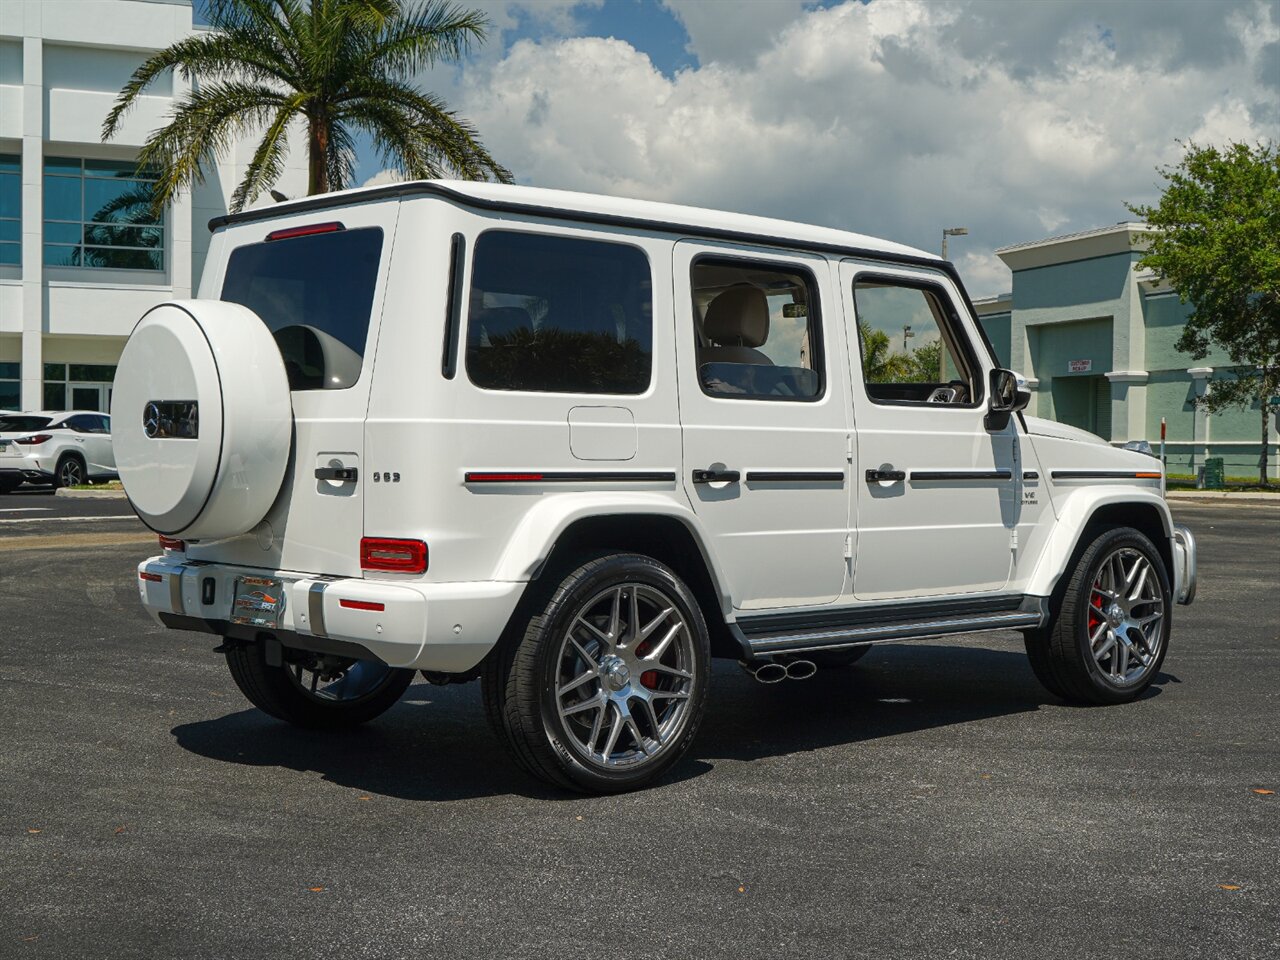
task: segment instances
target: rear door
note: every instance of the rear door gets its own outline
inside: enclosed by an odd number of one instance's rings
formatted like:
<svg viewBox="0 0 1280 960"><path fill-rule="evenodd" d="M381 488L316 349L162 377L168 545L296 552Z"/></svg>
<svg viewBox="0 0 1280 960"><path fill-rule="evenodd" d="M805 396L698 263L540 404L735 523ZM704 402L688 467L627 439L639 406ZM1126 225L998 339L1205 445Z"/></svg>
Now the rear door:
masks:
<svg viewBox="0 0 1280 960"><path fill-rule="evenodd" d="M945 276L931 271L849 261L840 264L840 280L847 317L859 472L854 495L856 550L852 593L859 599L911 598L1000 591L1010 578L1021 479L1017 456L1016 417L1002 430L989 432L985 425L987 382L992 365L953 286Z"/></svg>
<svg viewBox="0 0 1280 960"><path fill-rule="evenodd" d="M673 259L685 491L707 531L737 609L748 610L828 604L840 596L845 579L848 506L848 416L838 364L842 364L839 300L832 289L830 265L824 258L799 254L744 253L738 248L682 240L675 246Z"/></svg>
<svg viewBox="0 0 1280 960"><path fill-rule="evenodd" d="M271 330L282 355L290 383L295 427L291 468L285 478L280 496L257 533L219 547L218 559L306 572L360 576L359 549L364 528L363 499L370 482L364 459L364 433L375 340L398 211L397 201L385 201L236 227L227 238L231 248L221 277L211 278L220 299L250 307ZM355 479L330 479L336 469Z"/></svg>

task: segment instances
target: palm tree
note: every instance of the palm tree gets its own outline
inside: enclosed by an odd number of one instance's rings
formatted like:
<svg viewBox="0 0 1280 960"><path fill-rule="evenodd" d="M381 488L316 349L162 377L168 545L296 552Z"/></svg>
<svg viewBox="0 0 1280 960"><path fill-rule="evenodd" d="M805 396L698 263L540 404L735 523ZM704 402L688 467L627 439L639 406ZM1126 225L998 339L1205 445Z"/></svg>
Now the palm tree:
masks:
<svg viewBox="0 0 1280 960"><path fill-rule="evenodd" d="M862 348L864 376L869 383L907 382L911 372L911 361L907 355L893 352L890 337L883 331L874 329L864 321L859 323Z"/></svg>
<svg viewBox="0 0 1280 960"><path fill-rule="evenodd" d="M240 211L279 178L287 155L289 126L300 119L306 125L309 156L309 195L347 187L353 182L355 132L370 134L384 164L412 178L451 177L510 182L511 174L484 149L472 124L454 114L440 98L416 90L411 80L415 73L439 62L455 62L484 37L488 22L480 12L435 0L209 0L209 20L213 30L181 40L147 59L128 80L103 124L103 141L115 136L123 118L149 84L166 71L175 70L193 86L178 102L167 125L151 133L139 155L139 165L160 169L154 201L158 210L181 190L203 180L201 165L224 153L236 137L262 132L246 174L231 196L231 210Z"/></svg>

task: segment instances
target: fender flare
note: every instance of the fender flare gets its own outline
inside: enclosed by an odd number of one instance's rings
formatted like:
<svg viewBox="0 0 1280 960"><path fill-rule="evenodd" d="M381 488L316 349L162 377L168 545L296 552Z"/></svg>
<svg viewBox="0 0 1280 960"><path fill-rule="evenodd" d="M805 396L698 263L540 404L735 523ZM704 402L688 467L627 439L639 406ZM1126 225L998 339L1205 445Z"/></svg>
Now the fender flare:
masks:
<svg viewBox="0 0 1280 960"><path fill-rule="evenodd" d="M692 510L677 503L665 494L638 492L617 493L611 492L593 493L568 492L544 497L526 513L513 533L493 575L495 581L529 581L535 577L561 537L574 524L580 521L621 516L657 516L673 518L686 528L698 548L724 615L732 620L732 600L705 528Z"/></svg>
<svg viewBox="0 0 1280 960"><path fill-rule="evenodd" d="M1061 486L1053 493L1058 516L1052 534L1042 551L1025 589L1026 594L1046 597L1051 595L1075 552L1091 520L1100 508L1116 504L1127 504L1154 508L1160 518L1166 540L1173 540L1173 524L1168 505L1162 497L1153 491L1112 487L1082 487L1069 491L1064 498ZM1169 575L1172 582L1175 572L1171 569Z"/></svg>

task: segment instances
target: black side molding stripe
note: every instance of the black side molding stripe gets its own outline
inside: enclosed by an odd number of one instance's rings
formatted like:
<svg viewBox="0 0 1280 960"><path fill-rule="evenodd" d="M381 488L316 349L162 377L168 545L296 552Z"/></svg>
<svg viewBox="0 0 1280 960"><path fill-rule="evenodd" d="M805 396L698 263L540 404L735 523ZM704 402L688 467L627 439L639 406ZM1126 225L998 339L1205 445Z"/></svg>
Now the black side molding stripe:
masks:
<svg viewBox="0 0 1280 960"><path fill-rule="evenodd" d="M843 483L845 476L843 471L748 471L746 475L746 483L763 482L814 482Z"/></svg>
<svg viewBox="0 0 1280 960"><path fill-rule="evenodd" d="M1053 480L1094 479L1160 479L1161 475L1160 471L1127 471L1105 470L1054 470L1050 472Z"/></svg>
<svg viewBox="0 0 1280 960"><path fill-rule="evenodd" d="M600 472L530 471L467 471L464 478L466 484L590 483L594 482L609 483L658 482L674 483L676 479L675 471L622 471Z"/></svg>
<svg viewBox="0 0 1280 960"><path fill-rule="evenodd" d="M911 471L910 476L911 481L983 480L1011 480L1013 476L1012 471L1007 469L1002 469L991 471L946 471Z"/></svg>
<svg viewBox="0 0 1280 960"><path fill-rule="evenodd" d="M1023 481L1029 481L1038 480L1039 476L1038 472L1034 471L1025 471L1023 474Z"/></svg>

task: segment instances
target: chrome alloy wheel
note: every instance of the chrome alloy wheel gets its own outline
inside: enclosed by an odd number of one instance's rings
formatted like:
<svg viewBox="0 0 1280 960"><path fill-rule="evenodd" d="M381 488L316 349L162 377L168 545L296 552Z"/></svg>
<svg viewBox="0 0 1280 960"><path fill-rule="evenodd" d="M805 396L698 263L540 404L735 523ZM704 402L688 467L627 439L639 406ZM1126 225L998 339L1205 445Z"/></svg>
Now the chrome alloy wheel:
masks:
<svg viewBox="0 0 1280 960"><path fill-rule="evenodd" d="M377 661L352 659L326 655L314 654L297 661L285 663L285 672L294 685L308 698L324 704L348 704L363 700L378 692L393 675L393 668Z"/></svg>
<svg viewBox="0 0 1280 960"><path fill-rule="evenodd" d="M68 457L61 466L59 472L59 481L62 486L67 487L84 484L84 472L78 460L73 457Z"/></svg>
<svg viewBox="0 0 1280 960"><path fill-rule="evenodd" d="M1159 578L1150 561L1138 550L1122 547L1109 554L1099 568L1091 587L1087 627L1092 656L1106 679L1117 686L1129 686L1141 681L1158 661L1164 639L1165 602Z"/></svg>
<svg viewBox="0 0 1280 960"><path fill-rule="evenodd" d="M690 716L689 702L695 683L694 637L676 602L657 587L632 582L616 585L598 593L580 607L560 643L555 664L555 702L568 740L580 757L605 768L635 767L652 760L678 742Z"/></svg>

